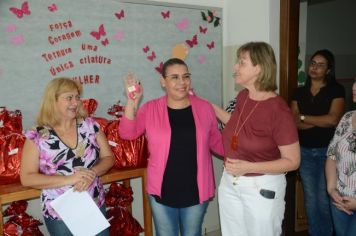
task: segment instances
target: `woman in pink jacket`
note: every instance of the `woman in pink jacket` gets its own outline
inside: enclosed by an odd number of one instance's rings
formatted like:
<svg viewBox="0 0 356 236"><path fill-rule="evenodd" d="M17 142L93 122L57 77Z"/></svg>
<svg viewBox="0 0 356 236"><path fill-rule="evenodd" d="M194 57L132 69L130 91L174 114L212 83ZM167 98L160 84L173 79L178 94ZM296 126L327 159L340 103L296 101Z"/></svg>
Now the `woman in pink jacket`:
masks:
<svg viewBox="0 0 356 236"><path fill-rule="evenodd" d="M148 178L146 189L149 196L157 236L178 236L180 231L181 236L202 236L201 229L203 220L209 200L214 196L215 188L211 151L223 156L222 138L219 131L214 111L209 102L198 97L188 94L191 87L191 75L185 62L174 57L165 62L160 80L161 86L165 89L166 95L148 102L138 109L138 105L142 95L142 89L133 76L129 74L125 80L128 97L125 113L120 125L120 136L125 139L134 139L145 133L148 141L149 153L147 172Z"/></svg>

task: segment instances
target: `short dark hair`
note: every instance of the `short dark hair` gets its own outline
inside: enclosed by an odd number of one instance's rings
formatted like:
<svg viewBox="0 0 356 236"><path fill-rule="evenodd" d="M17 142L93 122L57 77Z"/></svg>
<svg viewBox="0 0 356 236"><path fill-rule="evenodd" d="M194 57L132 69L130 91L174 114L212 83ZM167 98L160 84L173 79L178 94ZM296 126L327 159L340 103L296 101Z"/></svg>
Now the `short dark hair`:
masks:
<svg viewBox="0 0 356 236"><path fill-rule="evenodd" d="M171 58L169 59L163 64L162 73L162 77L165 78L167 74L166 74L168 66L169 67L175 65L184 65L187 69L188 67L184 61L178 58Z"/></svg>

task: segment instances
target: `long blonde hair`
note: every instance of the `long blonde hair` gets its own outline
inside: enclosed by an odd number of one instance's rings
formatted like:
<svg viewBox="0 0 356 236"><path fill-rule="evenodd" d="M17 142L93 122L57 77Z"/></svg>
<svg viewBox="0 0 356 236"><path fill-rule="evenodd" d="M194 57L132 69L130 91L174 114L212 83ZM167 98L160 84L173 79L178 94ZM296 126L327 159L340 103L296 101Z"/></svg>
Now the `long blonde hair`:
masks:
<svg viewBox="0 0 356 236"><path fill-rule="evenodd" d="M41 100L39 112L37 118L37 126L48 126L53 127L59 123L59 118L56 111L56 103L58 98L61 94L75 90L77 90L79 95L82 95L82 86L77 82L69 78L55 78L49 82L45 89L44 93ZM78 111L76 117L78 119L87 117L87 113L84 109L80 101Z"/></svg>

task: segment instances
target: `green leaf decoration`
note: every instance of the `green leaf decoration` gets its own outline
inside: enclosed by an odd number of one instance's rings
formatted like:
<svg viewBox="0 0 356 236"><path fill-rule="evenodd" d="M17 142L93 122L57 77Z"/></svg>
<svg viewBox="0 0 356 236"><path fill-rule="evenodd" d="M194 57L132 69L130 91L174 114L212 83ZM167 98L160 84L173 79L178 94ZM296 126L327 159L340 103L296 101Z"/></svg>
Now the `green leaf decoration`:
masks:
<svg viewBox="0 0 356 236"><path fill-rule="evenodd" d="M302 66L302 60L298 59L298 71Z"/></svg>
<svg viewBox="0 0 356 236"><path fill-rule="evenodd" d="M209 10L208 11L208 15L212 18L214 18L213 12Z"/></svg>
<svg viewBox="0 0 356 236"><path fill-rule="evenodd" d="M214 22L214 27L216 27L220 25L220 18L216 17L216 20Z"/></svg>
<svg viewBox="0 0 356 236"><path fill-rule="evenodd" d="M304 71L300 71L298 74L298 85L304 85L304 84L306 80L306 73Z"/></svg>
<svg viewBox="0 0 356 236"><path fill-rule="evenodd" d="M202 18L204 21L208 21L207 20L206 16L204 12L201 12Z"/></svg>

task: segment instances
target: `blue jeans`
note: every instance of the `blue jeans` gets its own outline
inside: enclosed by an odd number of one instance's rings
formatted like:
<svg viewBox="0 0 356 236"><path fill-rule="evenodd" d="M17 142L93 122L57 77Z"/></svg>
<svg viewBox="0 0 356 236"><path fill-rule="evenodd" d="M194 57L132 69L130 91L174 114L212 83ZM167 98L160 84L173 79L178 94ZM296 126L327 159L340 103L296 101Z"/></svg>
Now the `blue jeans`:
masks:
<svg viewBox="0 0 356 236"><path fill-rule="evenodd" d="M202 229L201 231L204 216L208 205L208 200L203 203L189 207L181 208L174 208L158 203L152 195L149 195L149 199L152 211L156 233L156 236L178 236L180 231L181 236L202 236Z"/></svg>
<svg viewBox="0 0 356 236"><path fill-rule="evenodd" d="M349 236L356 235L356 211L353 211L353 215L349 215L342 211L332 204L331 203L331 208L332 216L334 223L336 236Z"/></svg>
<svg viewBox="0 0 356 236"><path fill-rule="evenodd" d="M326 154L327 148L307 148L301 147L301 164L299 170L303 186L305 207L307 215L308 227L308 231L311 236L330 236L333 232L333 228L330 207L330 201L326 187L325 170Z"/></svg>
<svg viewBox="0 0 356 236"><path fill-rule="evenodd" d="M44 217L44 220L48 231L51 236L71 236L73 235L65 224L62 220L58 220L50 218ZM99 233L97 236L109 236L109 228L107 228ZM105 205L101 207L100 210L104 215L106 218L106 210Z"/></svg>

